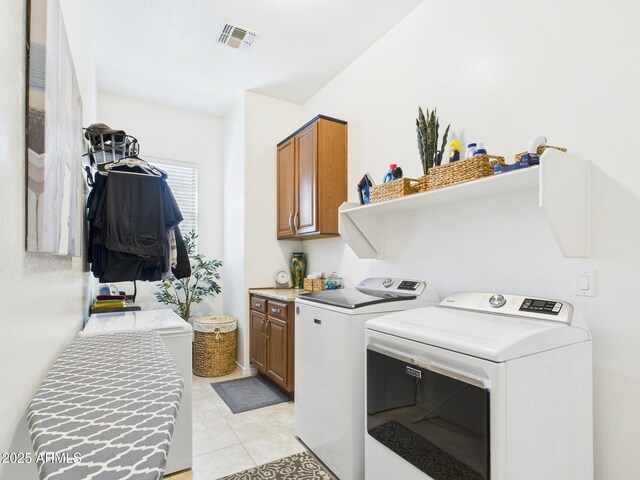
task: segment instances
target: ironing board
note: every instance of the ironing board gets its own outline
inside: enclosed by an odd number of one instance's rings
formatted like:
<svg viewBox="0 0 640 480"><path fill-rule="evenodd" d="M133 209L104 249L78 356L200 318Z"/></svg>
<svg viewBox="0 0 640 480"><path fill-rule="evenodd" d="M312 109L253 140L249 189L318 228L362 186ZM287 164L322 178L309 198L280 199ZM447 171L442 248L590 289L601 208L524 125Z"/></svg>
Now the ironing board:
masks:
<svg viewBox="0 0 640 480"><path fill-rule="evenodd" d="M183 382L180 374L157 332L143 331L81 337L73 340L55 363L29 405L27 418L40 480L120 479L145 480L162 479L174 425L182 396Z"/></svg>

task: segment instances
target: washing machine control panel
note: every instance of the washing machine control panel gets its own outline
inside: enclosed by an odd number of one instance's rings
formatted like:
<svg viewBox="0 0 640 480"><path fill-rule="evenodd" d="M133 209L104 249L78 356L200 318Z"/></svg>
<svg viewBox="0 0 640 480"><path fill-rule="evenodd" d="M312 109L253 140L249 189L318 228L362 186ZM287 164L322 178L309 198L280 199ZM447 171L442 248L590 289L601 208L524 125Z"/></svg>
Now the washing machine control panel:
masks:
<svg viewBox="0 0 640 480"><path fill-rule="evenodd" d="M388 278L368 278L359 283L356 287L357 290L367 294L379 296L420 296L427 286L424 281L399 278Z"/></svg>
<svg viewBox="0 0 640 480"><path fill-rule="evenodd" d="M573 308L571 304L553 299L536 298L527 296L493 293L471 292L460 292L448 296L440 302L440 306L444 307L483 312L487 313L522 317L566 323L570 325L573 313Z"/></svg>

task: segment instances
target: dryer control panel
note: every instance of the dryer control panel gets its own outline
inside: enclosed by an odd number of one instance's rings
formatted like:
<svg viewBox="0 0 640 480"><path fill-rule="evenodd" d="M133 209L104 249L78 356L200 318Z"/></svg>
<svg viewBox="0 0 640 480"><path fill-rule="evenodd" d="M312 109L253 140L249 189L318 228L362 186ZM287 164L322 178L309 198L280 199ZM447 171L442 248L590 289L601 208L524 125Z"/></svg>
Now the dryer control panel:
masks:
<svg viewBox="0 0 640 480"><path fill-rule="evenodd" d="M570 326L573 314L573 306L569 303L553 299L548 299L536 297L495 293L473 292L460 292L448 296L440 302L440 306L444 307L488 313L554 321L568 324Z"/></svg>

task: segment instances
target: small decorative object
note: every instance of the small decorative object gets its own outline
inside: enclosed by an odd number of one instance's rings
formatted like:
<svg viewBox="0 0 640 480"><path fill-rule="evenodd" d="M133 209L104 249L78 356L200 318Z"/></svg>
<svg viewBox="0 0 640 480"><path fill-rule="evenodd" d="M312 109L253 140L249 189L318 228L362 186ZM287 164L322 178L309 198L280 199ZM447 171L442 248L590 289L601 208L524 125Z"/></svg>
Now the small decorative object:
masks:
<svg viewBox="0 0 640 480"><path fill-rule="evenodd" d="M527 152L522 152L515 155L516 163L518 163L525 157L529 157L525 160L528 165L539 165L539 156L547 149L556 149L566 153L567 149L563 147L555 147L546 144L547 139L543 136L536 136L530 140Z"/></svg>
<svg viewBox="0 0 640 480"><path fill-rule="evenodd" d="M321 291L325 289L325 278L304 278L303 286L304 284L304 290L309 291Z"/></svg>
<svg viewBox="0 0 640 480"><path fill-rule="evenodd" d="M360 201L362 205L370 203L370 189L374 184L373 180L370 174L366 173L362 178L358 184L357 189L358 187L358 193Z"/></svg>
<svg viewBox="0 0 640 480"><path fill-rule="evenodd" d="M484 146L484 143L480 142L478 142L476 147L473 153L473 156L480 155L486 155L487 153L487 151Z"/></svg>
<svg viewBox="0 0 640 480"><path fill-rule="evenodd" d="M294 289L303 289L303 282L306 270L306 261L305 256L303 252L294 252L291 259L290 264L291 273L293 286Z"/></svg>
<svg viewBox="0 0 640 480"><path fill-rule="evenodd" d="M475 143L469 143L467 149L465 153L465 159L471 158L474 154L477 144Z"/></svg>
<svg viewBox="0 0 640 480"><path fill-rule="evenodd" d="M334 272L329 275L329 277L325 280L324 284L324 288L327 290L334 289L339 289L343 287L343 278L336 273Z"/></svg>
<svg viewBox="0 0 640 480"><path fill-rule="evenodd" d="M397 198L418 192L418 180L406 177L370 187L370 203L376 203Z"/></svg>
<svg viewBox="0 0 640 480"><path fill-rule="evenodd" d="M450 142L451 153L449 159L449 163L460 160L460 151L461 145L460 140L456 139L455 139Z"/></svg>
<svg viewBox="0 0 640 480"><path fill-rule="evenodd" d="M390 163L388 172L386 174L383 179L383 183L386 183L391 181L395 179L393 173L395 169L396 171L397 165L398 164L391 164Z"/></svg>
<svg viewBox="0 0 640 480"><path fill-rule="evenodd" d="M422 192L436 189L473 180L493 175L494 172L493 165L496 162L504 166L504 158L496 156L484 154L479 154L467 159L442 165L438 167L430 169L428 174L419 178L418 185L418 189Z"/></svg>
<svg viewBox="0 0 640 480"><path fill-rule="evenodd" d="M282 271L277 272L276 277L275 275L276 288L289 288L289 283L290 277L289 273L284 270L280 270Z"/></svg>
<svg viewBox="0 0 640 480"><path fill-rule="evenodd" d="M196 253L196 243L197 235L192 231L184 235L185 246L191 263L191 276L182 279L170 278L157 285L158 289L155 294L157 300L166 305L175 305L179 315L187 322L190 318L192 305L202 303L205 297L218 295L222 290L217 282L221 277L217 270L223 265L221 260L205 260L204 255Z"/></svg>
<svg viewBox="0 0 640 480"><path fill-rule="evenodd" d="M535 136L529 143L528 151L520 153L515 155L515 163L508 165L503 165L495 164L493 168L495 174L505 173L535 165L539 165L540 161L540 155L547 149L555 149L566 152L567 148L546 145L546 137L542 136Z"/></svg>
<svg viewBox="0 0 640 480"><path fill-rule="evenodd" d="M447 126L443 136L440 150L438 151L437 147L439 135L439 123L437 115L437 109L435 108L430 112L426 109L426 117L420 106L416 123L418 149L423 169L424 174L427 175L429 168L439 165L442 159L442 154L447 143L447 139L450 125Z"/></svg>

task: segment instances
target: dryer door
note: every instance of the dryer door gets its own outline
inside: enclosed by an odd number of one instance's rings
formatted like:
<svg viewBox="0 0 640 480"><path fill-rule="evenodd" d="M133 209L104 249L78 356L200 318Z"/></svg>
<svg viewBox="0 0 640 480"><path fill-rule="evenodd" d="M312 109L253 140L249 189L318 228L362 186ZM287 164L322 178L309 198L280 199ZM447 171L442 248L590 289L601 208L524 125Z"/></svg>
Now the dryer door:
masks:
<svg viewBox="0 0 640 480"><path fill-rule="evenodd" d="M489 449L490 445L489 418L490 392L483 380L437 363L414 358L397 351L374 345L368 345L367 350L367 429L370 436L434 479L449 478L462 478L470 480L489 480Z"/></svg>

